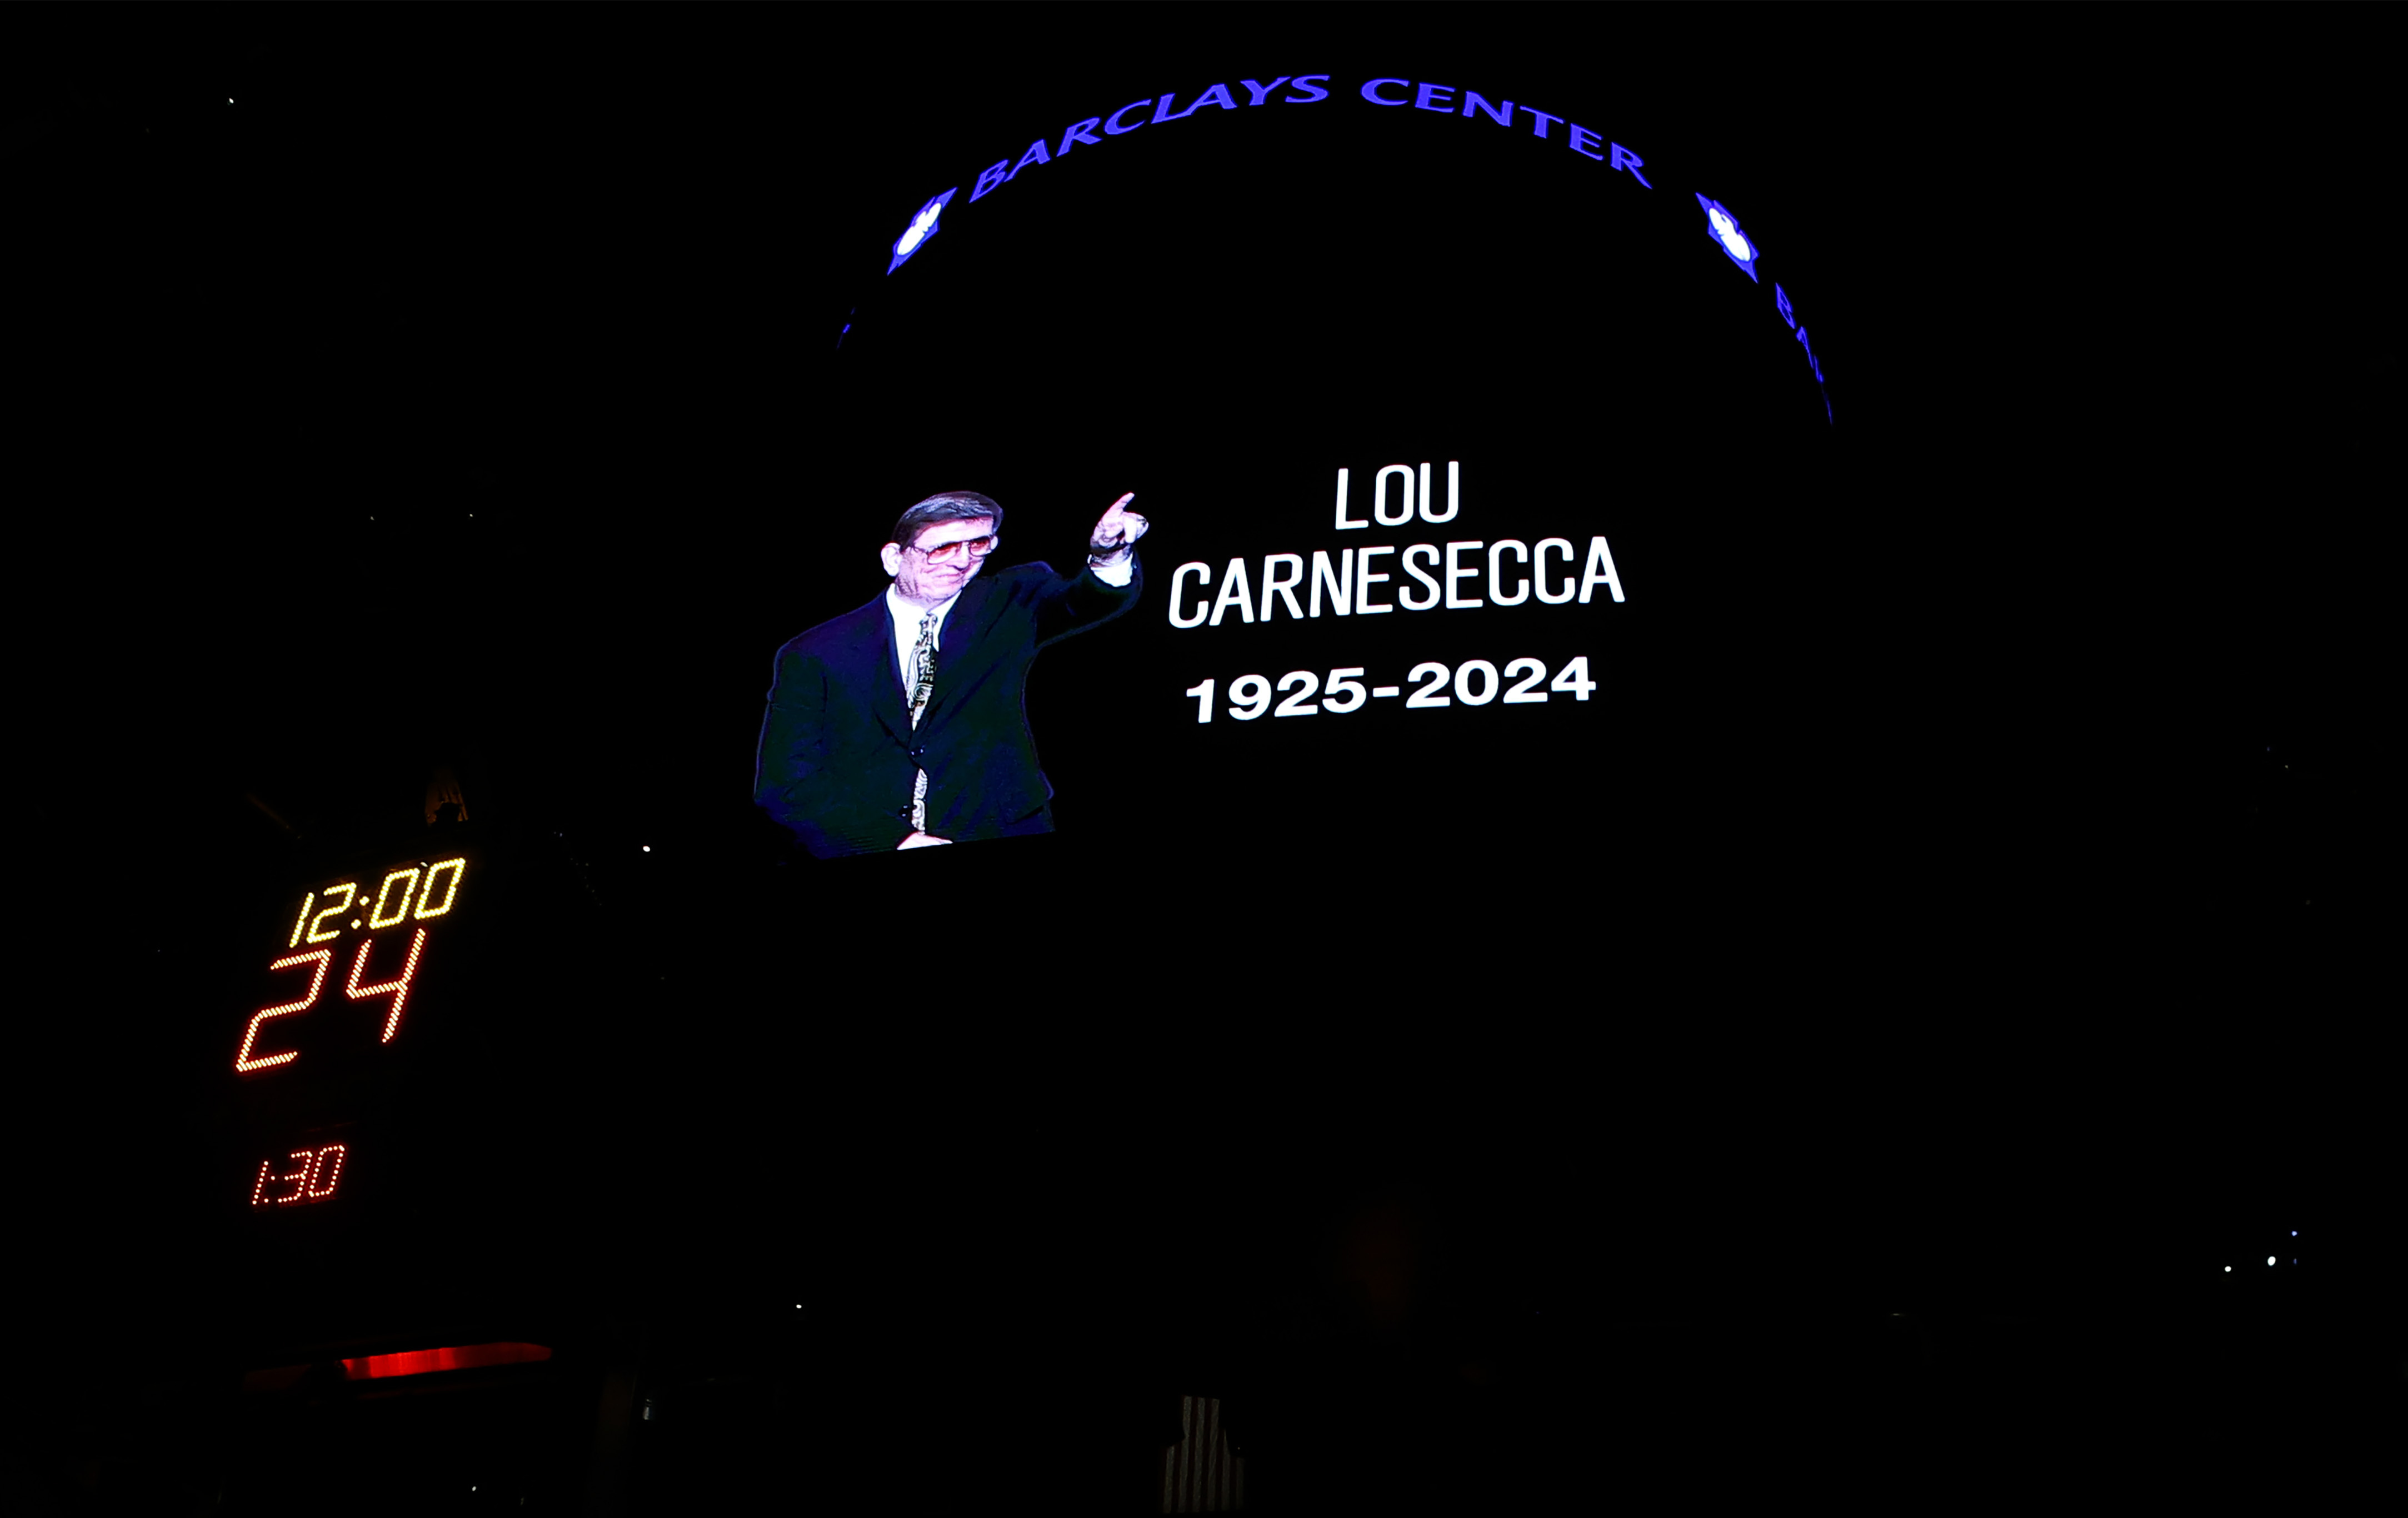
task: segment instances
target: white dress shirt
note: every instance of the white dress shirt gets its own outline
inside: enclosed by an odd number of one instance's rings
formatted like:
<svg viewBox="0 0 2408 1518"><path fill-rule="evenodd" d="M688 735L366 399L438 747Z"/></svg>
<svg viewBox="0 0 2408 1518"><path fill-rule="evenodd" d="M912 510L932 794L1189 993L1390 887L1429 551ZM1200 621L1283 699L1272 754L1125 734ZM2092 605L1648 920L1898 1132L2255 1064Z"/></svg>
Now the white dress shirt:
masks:
<svg viewBox="0 0 2408 1518"><path fill-rule="evenodd" d="M910 663L927 611L903 597L898 589L890 585L887 599L894 624L897 668L901 673L908 710L914 674ZM936 647L941 648L941 631L945 619L960 596L958 592L933 609L937 622Z"/></svg>

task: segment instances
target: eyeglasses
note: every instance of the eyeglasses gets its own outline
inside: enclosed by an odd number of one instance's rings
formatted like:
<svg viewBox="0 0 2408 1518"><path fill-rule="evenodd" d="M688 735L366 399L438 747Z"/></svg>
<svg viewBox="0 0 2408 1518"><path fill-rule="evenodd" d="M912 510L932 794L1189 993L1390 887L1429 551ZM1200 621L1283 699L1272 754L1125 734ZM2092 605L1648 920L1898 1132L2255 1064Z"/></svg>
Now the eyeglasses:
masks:
<svg viewBox="0 0 2408 1518"><path fill-rule="evenodd" d="M970 559L982 559L993 551L999 540L996 535L953 542L932 549L918 548L915 544L910 551L923 552L932 563L944 564L963 563Z"/></svg>

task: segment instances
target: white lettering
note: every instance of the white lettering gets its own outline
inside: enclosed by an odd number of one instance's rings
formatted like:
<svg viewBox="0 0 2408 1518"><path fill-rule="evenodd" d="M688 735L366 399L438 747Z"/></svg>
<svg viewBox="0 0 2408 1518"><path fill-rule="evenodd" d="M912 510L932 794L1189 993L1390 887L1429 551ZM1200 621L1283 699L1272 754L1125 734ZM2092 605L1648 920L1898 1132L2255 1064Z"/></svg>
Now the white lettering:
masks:
<svg viewBox="0 0 2408 1518"><path fill-rule="evenodd" d="M1272 599L1275 594L1283 601L1292 620L1303 620L1303 615L1293 591L1303 582L1304 564L1301 555L1294 553L1276 553L1266 556L1264 562L1260 621L1267 623L1271 620ZM1283 578L1275 572L1283 566L1292 572Z"/></svg>
<svg viewBox="0 0 2408 1518"><path fill-rule="evenodd" d="M1449 508L1443 515L1438 514L1431 509L1434 503L1429 483L1429 465L1423 465L1420 510L1423 521L1434 524L1442 524L1455 519L1459 511L1459 461L1450 461L1448 476L1448 489Z"/></svg>
<svg viewBox="0 0 2408 1518"><path fill-rule="evenodd" d="M1211 625L1218 626L1226 610L1234 606L1243 622L1250 624L1254 621L1250 582L1241 558L1232 558L1228 563L1224 582L1211 611L1210 621Z"/></svg>
<svg viewBox="0 0 2408 1518"><path fill-rule="evenodd" d="M1602 536L1594 536L1592 541L1578 596L1580 604L1588 605L1595 586L1603 582L1609 589L1612 602L1623 603L1625 598L1606 540Z"/></svg>
<svg viewBox="0 0 2408 1518"><path fill-rule="evenodd" d="M1192 562L1181 566L1174 573L1170 590L1168 613L1170 624L1178 628L1193 628L1203 624L1207 612L1200 597L1194 617L1182 618L1181 602L1185 575L1194 570L1200 577L1199 592L1210 585L1211 572L1209 565L1199 562Z"/></svg>
<svg viewBox="0 0 2408 1518"><path fill-rule="evenodd" d="M1342 465L1338 471L1335 516L1335 530L1367 528L1371 524L1367 521L1350 518L1346 515L1349 491L1349 470Z"/></svg>
<svg viewBox="0 0 2408 1518"><path fill-rule="evenodd" d="M1440 562L1440 552L1436 546L1426 542L1407 546L1399 562L1404 571L1426 589L1427 594L1425 599L1413 599L1410 591L1400 587L1399 604L1406 609L1418 611L1435 609L1440 601L1440 588L1438 580L1415 566L1416 555L1426 555L1431 568L1437 567Z"/></svg>
<svg viewBox="0 0 2408 1518"><path fill-rule="evenodd" d="M1332 593L1332 608L1334 615L1346 616L1352 613L1350 583L1353 576L1353 550L1340 550L1334 573L1327 552L1316 550L1312 555L1312 574L1308 598L1308 618L1319 618L1322 614L1322 598L1325 583Z"/></svg>
<svg viewBox="0 0 2408 1518"><path fill-rule="evenodd" d="M1499 606L1520 605L1528 598L1530 582L1526 579L1517 581L1514 593L1509 596L1501 591L1501 555L1509 549L1527 562L1529 556L1526 546L1518 540L1506 539L1496 542L1489 549L1488 598L1494 604Z"/></svg>
<svg viewBox="0 0 2408 1518"><path fill-rule="evenodd" d="M1455 594L1455 585L1459 580L1478 577L1480 570L1477 565L1468 567L1458 565L1459 556L1466 551L1476 552L1485 545L1481 541L1457 541L1445 544L1446 555L1445 576L1446 587L1445 607L1450 609L1473 609L1485 604L1477 597L1462 598Z"/></svg>
<svg viewBox="0 0 2408 1518"><path fill-rule="evenodd" d="M1552 537L1540 541L1533 550L1533 566L1538 598L1543 603L1553 605L1566 604L1573 599L1574 588L1569 577L1569 570L1576 556L1574 546L1566 538ZM1550 549L1560 549L1568 574L1560 594L1550 594L1545 576L1545 558Z"/></svg>
<svg viewBox="0 0 2408 1518"><path fill-rule="evenodd" d="M1396 552L1393 545L1383 546L1367 546L1357 551L1356 585L1356 613L1365 615L1384 613L1395 609L1391 603L1375 603L1370 600L1370 589L1373 584L1387 582L1392 577L1371 572L1370 562L1374 556Z"/></svg>

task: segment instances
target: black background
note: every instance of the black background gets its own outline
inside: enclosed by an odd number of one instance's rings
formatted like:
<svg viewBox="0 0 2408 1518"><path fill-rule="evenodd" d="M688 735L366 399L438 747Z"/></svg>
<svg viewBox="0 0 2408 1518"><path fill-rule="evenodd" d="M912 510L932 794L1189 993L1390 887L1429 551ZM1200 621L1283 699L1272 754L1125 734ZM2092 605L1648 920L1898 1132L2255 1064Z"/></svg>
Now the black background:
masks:
<svg viewBox="0 0 2408 1518"><path fill-rule="evenodd" d="M2379 1106L2387 1017L2372 970L2380 499L2397 401L2371 44L2354 16L1963 16L1629 18L1618 12L968 12L121 13L24 44L7 145L26 405L14 417L23 669L19 790L45 881L25 980L73 1011L27 1016L26 1191L52 1304L18 1383L62 1383L30 1481L72 1501L108 1408L179 1409L265 1331L220 1305L251 1265L177 1196L140 1200L147 1156L199 1144L208 1044L189 1009L309 860L408 837L429 766L461 766L474 814L600 901L591 1019L530 1000L509 1020L537 1085L443 1093L456 1145L549 1125L564 1162L556 1228L410 1224L456 1284L367 1312L346 1288L301 1289L292 1342L399 1333L480 1309L603 1361L614 1323L690 1383L743 1379L784 1424L737 1441L770 1491L825 1490L829 1439L918 1473L884 1500L995 1502L1039 1468L1102 1501L1140 1480L1158 1395L1227 1394L1265 1501L1346 1506L1401 1468L1469 1507L1585 1460L1649 1483L1683 1430L1730 1417L1793 1456L1847 1464L1893 1310L1949 1346L1914 1445L2067 1459L2121 1404L2263 1383L2353 1411L2400 1388ZM1034 688L1064 835L801 875L745 798L770 649L873 589L867 551L900 504L965 484L1006 501L1014 554L1061 559L1121 489L1155 509L1150 598L1182 560L1332 546L1318 523L1332 465L1466 458L1469 496L1515 437L1544 439L1650 504L1618 557L1670 711L1711 671L1746 699L1592 785L1555 770L1531 820L1485 812L1459 838L1348 813L1232 833L1163 816L1141 850L1096 843L1120 756L1068 692L1119 656L1066 645ZM1689 278L1616 299L1578 220L1521 210L1531 185L1627 200L1621 176L1481 123L1370 111L1348 82L1384 74L1513 94L1636 148L1664 198L1703 188L1737 208L1816 338L1836 425L1793 426L1802 362L1759 293L1698 237ZM1298 112L1292 173L1226 183L1248 115L1147 128L966 204L978 169L1125 100L1273 70L1335 73L1336 98ZM1650 356L1594 419L1545 381L1595 371L1537 344L1527 412L1466 387L1490 333L1604 314ZM2222 1270L2304 1221L2327 1274L2287 1360L2219 1318ZM1667 632L1638 592L1713 534L1728 538L1727 649ZM1768 394L1706 415L1689 330L1725 301L1762 325ZM880 377L951 308L989 340L934 346L925 435ZM943 232L892 282L885 248L926 195L962 184ZM1173 681L1362 659L1244 660L1219 628ZM1433 289L1426 271L1526 243L1525 279ZM1340 196L1314 178L1305 135L1376 142ZM326 1232L294 1255L327 1280L359 1261ZM1476 754L1497 709L1461 716L1440 758ZM1211 732L1233 770L1271 725ZM1301 317L1286 303L1326 287L1360 303ZM744 969L782 940L809 974Z"/></svg>

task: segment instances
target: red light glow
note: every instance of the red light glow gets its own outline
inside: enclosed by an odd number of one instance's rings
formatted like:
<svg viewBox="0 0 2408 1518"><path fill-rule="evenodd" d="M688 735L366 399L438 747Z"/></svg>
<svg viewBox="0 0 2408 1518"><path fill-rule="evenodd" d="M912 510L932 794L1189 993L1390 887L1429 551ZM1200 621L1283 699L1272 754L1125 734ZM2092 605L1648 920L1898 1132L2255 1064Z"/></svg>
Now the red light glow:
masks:
<svg viewBox="0 0 2408 1518"><path fill-rule="evenodd" d="M251 1206L255 1208L266 1201L265 1190L271 1180L280 1184L300 1181L306 1178L308 1167L306 1162L302 1169L284 1175L271 1175L274 1160L270 1158L263 1160L251 1196ZM307 1159L311 1152L297 1152L292 1158Z"/></svg>
<svg viewBox="0 0 2408 1518"><path fill-rule="evenodd" d="M416 928L401 973L394 980L372 985L362 985L361 981L375 940L364 939L355 957L345 987L347 996L356 1001L390 993L393 996L380 1036L380 1042L391 1042L399 1024L410 984L425 941L427 929Z"/></svg>
<svg viewBox="0 0 2408 1518"><path fill-rule="evenodd" d="M539 1362L551 1359L552 1351L544 1346L521 1342L500 1342L370 1355L343 1360L345 1380L382 1379L512 1364Z"/></svg>
<svg viewBox="0 0 2408 1518"><path fill-rule="evenodd" d="M248 1023L234 1067L238 1073L248 1073L286 1064L298 1056L295 1050L253 1058L252 1050L262 1024L270 1018L307 1010L316 1001L323 986L331 958L331 950L320 950L287 956L271 963L270 970L281 970L306 963L315 963L310 988L301 999L259 1010ZM355 981L358 971L356 965L352 975ZM404 981L409 973L405 969Z"/></svg>
<svg viewBox="0 0 2408 1518"><path fill-rule="evenodd" d="M304 1195L309 1200L322 1200L332 1196L338 1182L347 1152L346 1145L333 1144L317 1150Z"/></svg>
<svg viewBox="0 0 2408 1518"><path fill-rule="evenodd" d="M295 1168L286 1173L274 1173L274 1157L262 1161L251 1197L251 1207L278 1206L327 1199L333 1196L338 1184L348 1149L338 1142L315 1149L292 1152L284 1157L295 1163ZM269 1192L270 1185L292 1187L289 1192L277 1196Z"/></svg>

